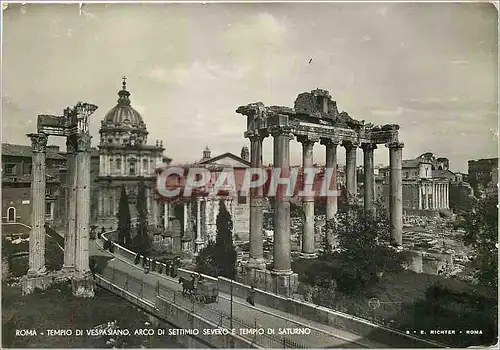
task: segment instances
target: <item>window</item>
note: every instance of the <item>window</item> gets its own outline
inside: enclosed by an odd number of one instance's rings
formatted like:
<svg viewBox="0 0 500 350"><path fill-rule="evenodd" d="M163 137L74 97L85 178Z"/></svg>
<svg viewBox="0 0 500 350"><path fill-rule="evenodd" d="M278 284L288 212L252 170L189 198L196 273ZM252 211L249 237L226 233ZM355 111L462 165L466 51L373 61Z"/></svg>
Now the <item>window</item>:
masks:
<svg viewBox="0 0 500 350"><path fill-rule="evenodd" d="M121 160L122 159L118 158L116 160L116 167L119 173L120 171L121 173Z"/></svg>
<svg viewBox="0 0 500 350"><path fill-rule="evenodd" d="M24 175L31 175L32 165L30 162L29 164L25 164L24 169Z"/></svg>
<svg viewBox="0 0 500 350"><path fill-rule="evenodd" d="M136 173L135 164L134 162L130 162L129 165L129 174L131 175L135 175Z"/></svg>
<svg viewBox="0 0 500 350"><path fill-rule="evenodd" d="M16 209L14 207L10 207L8 208L7 221L10 222L15 222L16 220L15 216L16 212Z"/></svg>
<svg viewBox="0 0 500 350"><path fill-rule="evenodd" d="M16 172L16 164L5 164L4 167L4 173L7 175L14 175Z"/></svg>
<svg viewBox="0 0 500 350"><path fill-rule="evenodd" d="M247 197L245 196L238 196L238 204L246 204L247 202Z"/></svg>
<svg viewBox="0 0 500 350"><path fill-rule="evenodd" d="M149 171L148 167L148 163L147 159L144 159L143 162L143 168L146 173Z"/></svg>
<svg viewBox="0 0 500 350"><path fill-rule="evenodd" d="M45 214L46 216L50 216L51 217L52 212L51 207L52 209L52 203L50 202L46 203L45 204Z"/></svg>

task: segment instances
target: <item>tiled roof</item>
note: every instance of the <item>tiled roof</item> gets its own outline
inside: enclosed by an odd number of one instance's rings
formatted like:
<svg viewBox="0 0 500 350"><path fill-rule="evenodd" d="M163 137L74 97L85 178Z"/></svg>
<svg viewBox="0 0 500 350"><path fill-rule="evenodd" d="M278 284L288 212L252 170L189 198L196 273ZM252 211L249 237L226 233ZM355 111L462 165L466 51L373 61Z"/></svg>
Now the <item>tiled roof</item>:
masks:
<svg viewBox="0 0 500 350"><path fill-rule="evenodd" d="M231 153L227 152L218 156L207 159L203 159L198 162L198 164L206 164L217 163L217 161L226 158L230 158L244 164L248 166L251 166L251 162L247 161L242 158L235 155Z"/></svg>
<svg viewBox="0 0 500 350"><path fill-rule="evenodd" d="M420 159L411 159L407 160L403 160L402 163L402 168L416 168L418 167L420 163Z"/></svg>
<svg viewBox="0 0 500 350"><path fill-rule="evenodd" d="M434 178L447 178L454 177L455 175L454 173L449 170L433 170L432 174Z"/></svg>
<svg viewBox="0 0 500 350"><path fill-rule="evenodd" d="M2 148L1 150L2 156L6 156L23 157L32 158L32 150L31 146L14 144L2 143ZM61 155L53 150L47 148L46 157L48 159L52 159L63 160L66 158Z"/></svg>
<svg viewBox="0 0 500 350"><path fill-rule="evenodd" d="M22 175L20 176L11 176L7 177L7 176L2 177L2 182L3 184L12 183L31 183L32 179L32 175ZM49 183L60 183L59 177L46 174L46 182Z"/></svg>

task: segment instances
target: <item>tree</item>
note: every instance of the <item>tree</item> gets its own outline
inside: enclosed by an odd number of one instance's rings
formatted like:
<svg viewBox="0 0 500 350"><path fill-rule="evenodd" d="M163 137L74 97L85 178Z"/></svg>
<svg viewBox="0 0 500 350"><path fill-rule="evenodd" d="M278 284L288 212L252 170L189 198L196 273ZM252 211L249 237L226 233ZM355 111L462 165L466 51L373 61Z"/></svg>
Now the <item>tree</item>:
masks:
<svg viewBox="0 0 500 350"><path fill-rule="evenodd" d="M475 255L472 264L477 270L476 276L479 281L485 284L496 288L498 284L498 195L481 199L474 204L472 211L464 215L460 226L465 230L463 240L465 244L472 247Z"/></svg>
<svg viewBox="0 0 500 350"><path fill-rule="evenodd" d="M130 210L127 197L126 190L124 185L122 185L118 211L117 215L118 223L118 234L119 244L126 247L130 247L131 243L131 219Z"/></svg>
<svg viewBox="0 0 500 350"><path fill-rule="evenodd" d="M217 276L217 265L214 259L216 252L215 241L210 240L206 246L200 251L196 258L196 271L209 275L213 276Z"/></svg>
<svg viewBox="0 0 500 350"><path fill-rule="evenodd" d="M409 257L395 248L390 235L390 224L384 210L377 210L375 214L365 214L361 206L354 204L350 204L345 212L339 212L334 219L330 220L327 224L328 229L336 235L338 243L338 251L333 252L331 246L324 244L322 258L327 261L335 262L334 266L330 268L325 267L332 275L336 276L338 287L345 291L355 291L366 285L376 281L384 272L397 272L402 270ZM327 270L322 274L327 274Z"/></svg>
<svg viewBox="0 0 500 350"><path fill-rule="evenodd" d="M148 217L147 205L146 188L143 180L141 179L138 184L138 189L136 206L138 214L138 220L137 233L135 239L135 247L139 253L145 254L148 252L150 245L148 234L148 226L147 215Z"/></svg>
<svg viewBox="0 0 500 350"><path fill-rule="evenodd" d="M223 276L229 278L235 278L237 256L233 241L232 233L233 231L233 224L231 216L226 207L223 199L221 199L219 203L219 212L216 220L217 232L216 241L213 243L209 243L199 254L196 260L197 264L197 270L214 276Z"/></svg>

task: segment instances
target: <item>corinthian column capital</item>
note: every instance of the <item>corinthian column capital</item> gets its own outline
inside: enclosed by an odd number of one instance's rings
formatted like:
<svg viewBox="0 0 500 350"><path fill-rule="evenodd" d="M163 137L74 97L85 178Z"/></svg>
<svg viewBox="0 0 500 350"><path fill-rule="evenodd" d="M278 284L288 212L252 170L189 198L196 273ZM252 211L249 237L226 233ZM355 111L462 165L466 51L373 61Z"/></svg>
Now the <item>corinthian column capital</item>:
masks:
<svg viewBox="0 0 500 350"><path fill-rule="evenodd" d="M270 126L268 132L274 137L281 136L285 136L291 139L295 138L294 137L294 133L293 135L291 128L286 126Z"/></svg>
<svg viewBox="0 0 500 350"><path fill-rule="evenodd" d="M331 138L321 138L320 143L322 145L328 146L333 145L337 146L342 143L342 142L341 138L335 137Z"/></svg>
<svg viewBox="0 0 500 350"><path fill-rule="evenodd" d="M393 142L386 144L386 148L387 147L390 149L402 149L404 147L404 143L398 141L394 141L396 142Z"/></svg>
<svg viewBox="0 0 500 350"><path fill-rule="evenodd" d="M299 135L297 136L297 140L300 144L301 143L304 145L312 145L315 143L320 141L320 140L319 136L313 135Z"/></svg>
<svg viewBox="0 0 500 350"><path fill-rule="evenodd" d="M245 132L244 137L249 139L252 142L257 141L261 141L263 140L268 136L262 133L257 130L252 130L250 131Z"/></svg>
<svg viewBox="0 0 500 350"><path fill-rule="evenodd" d="M362 143L360 147L361 148L366 152L367 151L372 151L376 149L377 149L377 145L373 143Z"/></svg>
<svg viewBox="0 0 500 350"><path fill-rule="evenodd" d="M344 141L342 144L343 147L347 150L351 150L351 149L359 147L360 145L359 141Z"/></svg>
<svg viewBox="0 0 500 350"><path fill-rule="evenodd" d="M47 142L48 138L46 134L42 133L30 133L32 134L27 134L28 137L30 137L32 145L32 151L38 153L45 153L46 151Z"/></svg>

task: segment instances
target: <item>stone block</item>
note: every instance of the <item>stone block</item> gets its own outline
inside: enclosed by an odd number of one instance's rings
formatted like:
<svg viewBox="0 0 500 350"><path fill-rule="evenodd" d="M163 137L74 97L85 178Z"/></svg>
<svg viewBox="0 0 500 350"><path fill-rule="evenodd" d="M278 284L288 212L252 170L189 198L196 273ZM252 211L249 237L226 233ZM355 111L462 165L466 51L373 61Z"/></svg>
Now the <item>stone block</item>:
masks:
<svg viewBox="0 0 500 350"><path fill-rule="evenodd" d="M72 280L72 292L74 296L85 298L90 298L94 297L95 293L95 282L91 276L75 276Z"/></svg>
<svg viewBox="0 0 500 350"><path fill-rule="evenodd" d="M21 278L22 295L28 295L33 293L36 289L45 290L51 286L54 282L54 276L50 275L30 276L26 275Z"/></svg>

